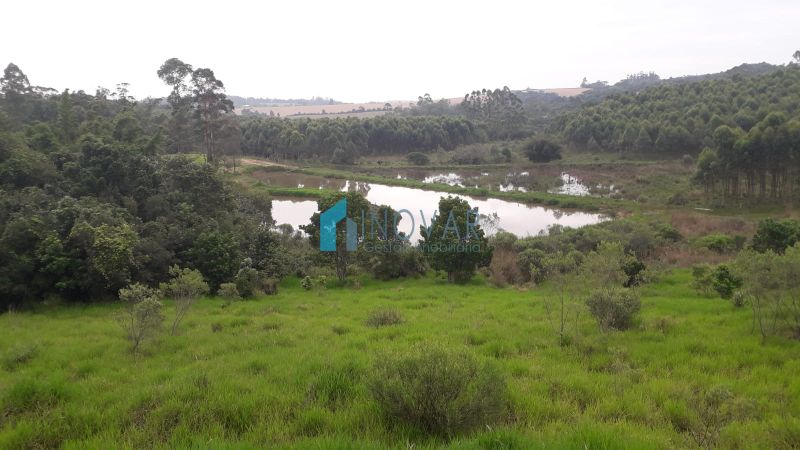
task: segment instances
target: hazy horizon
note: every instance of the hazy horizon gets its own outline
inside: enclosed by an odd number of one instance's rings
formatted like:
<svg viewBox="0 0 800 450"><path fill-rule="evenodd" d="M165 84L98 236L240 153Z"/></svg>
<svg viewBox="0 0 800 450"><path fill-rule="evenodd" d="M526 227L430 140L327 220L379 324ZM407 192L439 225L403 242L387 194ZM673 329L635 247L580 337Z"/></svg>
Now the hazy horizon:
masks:
<svg viewBox="0 0 800 450"><path fill-rule="evenodd" d="M435 98L459 97L474 89L508 86L513 89L578 87L581 78L614 82L638 71L654 71L664 78L718 72L745 63L786 64L800 45L800 4L773 0L757 6L743 2L657 2L645 8L631 0L604 3L562 2L555 5L518 5L508 1L494 2L491 9L462 2L421 3L415 0L397 6L358 1L247 5L230 1L222 8L184 2L158 3L149 0L135 4L125 13L106 14L107 3L38 1L5 5L6 19L0 37L7 44L0 48L0 64L16 63L35 85L92 92L99 86L113 88L116 83L127 82L136 98L166 96L169 90L156 76L156 71L166 58L177 57L194 66L212 68L231 96L273 98L299 98L324 97L346 102L409 100L428 92Z"/></svg>

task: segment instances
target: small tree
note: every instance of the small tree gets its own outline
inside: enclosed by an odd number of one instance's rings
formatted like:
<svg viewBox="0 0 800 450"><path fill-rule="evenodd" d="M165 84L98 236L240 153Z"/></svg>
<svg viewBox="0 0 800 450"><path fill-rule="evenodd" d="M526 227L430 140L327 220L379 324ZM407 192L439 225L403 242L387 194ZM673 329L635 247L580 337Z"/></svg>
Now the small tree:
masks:
<svg viewBox="0 0 800 450"><path fill-rule="evenodd" d="M756 232L753 237L752 242L753 249L760 252L771 250L777 253L783 253L785 249L794 245L800 238L800 222L791 219L787 219L779 221L772 219L766 219L759 222Z"/></svg>
<svg viewBox="0 0 800 450"><path fill-rule="evenodd" d="M556 301L554 302L549 299L544 300L544 304L548 319L559 337L559 345L564 346L568 345L571 339L568 328L571 320L573 320L573 332L577 332L581 307L576 302L576 287L580 283L575 271L580 263L581 254L577 252L566 254L560 252L545 257L542 264L542 268L539 273L542 277L550 280L556 291Z"/></svg>
<svg viewBox="0 0 800 450"><path fill-rule="evenodd" d="M477 211L472 209L466 200L456 197L449 196L440 198L438 216L435 220L431 219L430 229L420 224L420 230L423 236L422 248L430 262L432 268L447 272L448 282L464 283L470 280L478 267L482 267L491 263L492 251L484 232L478 222Z"/></svg>
<svg viewBox="0 0 800 450"><path fill-rule="evenodd" d="M743 251L737 258L734 267L734 276L740 277L743 292L748 298L753 314L753 328L758 327L763 339L779 331L779 325L786 325L793 338L800 339L800 245L788 248L782 256L770 250L760 253L750 250Z"/></svg>
<svg viewBox="0 0 800 450"><path fill-rule="evenodd" d="M119 318L119 322L131 344L131 351L136 354L142 342L154 336L161 327L164 319L159 291L138 283L119 290L119 298L126 306L124 311Z"/></svg>
<svg viewBox="0 0 800 450"><path fill-rule="evenodd" d="M199 271L186 268L182 269L175 265L170 268L170 274L172 278L168 283L162 283L160 287L163 293L174 300L176 304L176 312L171 329L171 334L176 336L178 326L180 322L197 299L201 296L209 292L209 286L203 279L202 275Z"/></svg>
<svg viewBox="0 0 800 450"><path fill-rule="evenodd" d="M693 277L692 286L698 294L706 296L711 296L713 287L712 273L712 269L710 265L705 263L692 266L692 275Z"/></svg>
<svg viewBox="0 0 800 450"><path fill-rule="evenodd" d="M589 253L581 266L581 273L586 281L587 288L606 289L610 289L623 286L630 278L625 269L632 257L626 253L620 242L601 242L595 251Z"/></svg>
<svg viewBox="0 0 800 450"><path fill-rule="evenodd" d="M711 283L714 290L724 299L731 299L733 294L742 284L742 280L739 276L735 275L728 265L724 264L720 264L715 268L711 274Z"/></svg>
<svg viewBox="0 0 800 450"><path fill-rule="evenodd" d="M245 258L242 262L235 279L236 289L241 296L245 298L251 298L254 296L259 284L259 275L257 270L252 267L252 260L249 258Z"/></svg>
<svg viewBox="0 0 800 450"><path fill-rule="evenodd" d="M322 197L317 202L319 212L315 212L310 219L310 223L299 227L309 235L309 240L314 247L319 247L321 234L320 223L320 212L324 212L344 198L346 199L346 216L356 222L356 229L362 229L362 212L368 214L370 210L370 204L361 193L354 191L343 193L334 193ZM343 282L346 278L349 265L354 256L346 247L346 220L340 220L336 226L336 250L329 252L324 252L320 257L333 261L338 279Z"/></svg>
<svg viewBox="0 0 800 450"><path fill-rule="evenodd" d="M561 145L546 139L535 139L530 141L529 141L524 145L523 150L528 159L533 162L548 162L561 159Z"/></svg>

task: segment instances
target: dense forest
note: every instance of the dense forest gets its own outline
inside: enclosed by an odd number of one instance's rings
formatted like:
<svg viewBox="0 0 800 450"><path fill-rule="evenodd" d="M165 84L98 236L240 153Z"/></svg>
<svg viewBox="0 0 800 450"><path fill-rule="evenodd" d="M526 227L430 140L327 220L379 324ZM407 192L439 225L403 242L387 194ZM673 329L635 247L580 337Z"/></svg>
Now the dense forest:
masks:
<svg viewBox="0 0 800 450"><path fill-rule="evenodd" d="M338 163L352 163L358 156L378 154L404 154L414 151L428 151L439 149L451 150L458 146L484 140L487 136L471 121L462 117L429 116L421 117L408 117L391 115L368 118L304 119L256 118L243 120L241 126L243 152L250 155L288 159L321 159Z"/></svg>
<svg viewBox="0 0 800 450"><path fill-rule="evenodd" d="M204 130L218 126L204 121L221 119L205 109L209 103L207 86L218 95L223 87L210 70L182 67L192 86L171 99L177 114L154 100L138 101L129 96L123 84L114 93L101 89L93 95L82 92L56 92L31 86L23 71L11 63L0 80L0 261L0 308L50 296L79 301L112 296L132 281L153 285L168 278L171 265L199 269L213 290L235 276L244 262L267 274L278 276L287 268L280 263L286 250L276 255L275 245L282 236L270 230L270 200L264 195L242 191L224 180L214 165L196 161L194 157L166 154L173 141L175 120L181 120L189 131L202 137Z"/></svg>
<svg viewBox="0 0 800 450"><path fill-rule="evenodd" d="M409 108L398 108L395 113L362 119L356 118L291 119L270 117L244 118L241 125L242 149L246 154L287 159L317 159L342 164L351 164L360 156L370 155L407 154L413 152L428 152L436 150L451 150L459 146L494 139L518 138L530 134L528 119L521 100L508 88L494 90L482 89L466 94L462 103L453 106L445 99L435 101L427 94L420 96L416 106Z"/></svg>
<svg viewBox="0 0 800 450"><path fill-rule="evenodd" d="M639 91L610 96L602 102L560 116L553 124L550 131L561 136L569 144L579 149L621 153L647 153L661 155L685 155L698 158L698 170L694 180L703 185L708 195L721 194L725 197L784 197L793 194L800 165L800 66L793 64L783 69L752 77L737 74L728 79L717 78L691 83L663 84Z"/></svg>
<svg viewBox="0 0 800 450"><path fill-rule="evenodd" d="M652 152L697 155L703 148L714 144L713 133L723 124L747 133L773 112L780 112L791 118L797 116L800 103L800 70L791 65L787 69L756 77L735 76L730 79L715 79L691 83L661 84L647 89L610 96L596 105L588 105L576 111L562 115L553 124L551 131L559 134L570 144L580 149L615 152Z"/></svg>

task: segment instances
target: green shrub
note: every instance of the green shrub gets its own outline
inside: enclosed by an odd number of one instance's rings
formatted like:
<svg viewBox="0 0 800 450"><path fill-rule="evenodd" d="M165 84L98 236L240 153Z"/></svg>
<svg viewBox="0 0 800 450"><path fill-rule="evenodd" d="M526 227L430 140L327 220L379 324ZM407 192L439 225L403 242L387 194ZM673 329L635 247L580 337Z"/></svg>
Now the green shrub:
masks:
<svg viewBox="0 0 800 450"><path fill-rule="evenodd" d="M715 447L722 428L732 420L732 408L734 396L730 389L725 386L715 386L715 387L695 393L696 397L694 403L698 419L693 425L690 431L691 435L697 444L702 447L711 448Z"/></svg>
<svg viewBox="0 0 800 450"><path fill-rule="evenodd" d="M273 295L277 294L278 290L278 280L274 278L262 278L260 282L260 287L262 292L267 295Z"/></svg>
<svg viewBox="0 0 800 450"><path fill-rule="evenodd" d="M800 238L800 222L792 219L787 219L779 221L772 219L766 219L759 222L756 232L753 237L752 244L753 249L759 252L763 252L771 250L777 253L783 253L785 249L794 245Z"/></svg>
<svg viewBox="0 0 800 450"><path fill-rule="evenodd" d="M311 290L313 287L313 281L311 277L309 276L305 276L301 281L301 287L306 290Z"/></svg>
<svg viewBox="0 0 800 450"><path fill-rule="evenodd" d="M505 380L493 366L481 364L469 353L428 346L418 346L402 353L383 356L376 361L369 387L373 396L389 420L410 425L430 435L450 437L476 429L486 427L500 420L507 406L507 388Z"/></svg>
<svg viewBox="0 0 800 450"><path fill-rule="evenodd" d="M241 298L235 283L222 283L218 291L218 296L226 300L237 300Z"/></svg>
<svg viewBox="0 0 800 450"><path fill-rule="evenodd" d="M406 155L406 158L408 162L414 165L425 165L429 164L430 160L426 154L418 152L413 152Z"/></svg>
<svg viewBox="0 0 800 450"><path fill-rule="evenodd" d="M392 246L390 251L374 251L365 262L365 268L371 272L375 278L382 280L394 279L404 277L416 277L425 274L427 267L423 253L417 248L402 244L396 241L386 241L388 245ZM380 243L376 248L379 248Z"/></svg>
<svg viewBox="0 0 800 450"><path fill-rule="evenodd" d="M402 323L404 320L401 313L394 309L379 309L371 312L365 322L367 326L377 327L393 325Z"/></svg>
<svg viewBox="0 0 800 450"><path fill-rule="evenodd" d="M721 254L730 253L739 250L743 247L746 240L745 236L736 236L732 237L724 234L711 234L700 238L699 243L700 246Z"/></svg>
<svg viewBox="0 0 800 450"><path fill-rule="evenodd" d="M713 289L724 299L730 299L735 291L742 286L742 279L734 274L730 267L725 264L721 264L716 267L711 275Z"/></svg>
<svg viewBox="0 0 800 450"><path fill-rule="evenodd" d="M712 269L709 264L700 264L692 266L692 277L693 275L692 288L699 294L707 296L711 295L713 288Z"/></svg>
<svg viewBox="0 0 800 450"><path fill-rule="evenodd" d="M625 260L622 265L622 269L627 277L623 284L626 287L633 287L644 283L646 266L643 262L634 257L630 257Z"/></svg>
<svg viewBox="0 0 800 450"><path fill-rule="evenodd" d="M202 275L199 271L186 268L182 269L179 266L175 265L170 268L171 280L167 283L161 283L160 287L162 292L173 299L176 305L176 313L171 330L171 335L176 335L178 325L199 296L209 293L209 286L204 280Z"/></svg>
<svg viewBox="0 0 800 450"><path fill-rule="evenodd" d="M260 281L258 271L252 267L252 260L249 258L245 258L235 278L235 284L240 295L244 298L252 298L255 294L256 289L259 287Z"/></svg>
<svg viewBox="0 0 800 450"><path fill-rule="evenodd" d="M559 144L545 139L535 139L525 143L523 147L523 151L530 161L535 162L549 162L555 160L561 159L561 148Z"/></svg>
<svg viewBox="0 0 800 450"><path fill-rule="evenodd" d="M658 223L653 225L656 230L656 236L661 239L671 242L677 242L681 240L682 236L680 233L673 225L665 223Z"/></svg>
<svg viewBox="0 0 800 450"><path fill-rule="evenodd" d="M153 337L160 329L164 320L160 298L160 292L138 283L119 290L119 298L126 306L118 320L131 344L131 349L134 353L139 349L142 342Z"/></svg>
<svg viewBox="0 0 800 450"><path fill-rule="evenodd" d="M747 294L740 290L736 290L733 294L731 298L731 302L735 308L740 308L747 304L749 300Z"/></svg>
<svg viewBox="0 0 800 450"><path fill-rule="evenodd" d="M586 302L590 312L603 330L613 329L622 330L627 329L631 324L634 317L641 307L641 303L638 297L634 291L629 289L612 288L597 290L591 293Z"/></svg>

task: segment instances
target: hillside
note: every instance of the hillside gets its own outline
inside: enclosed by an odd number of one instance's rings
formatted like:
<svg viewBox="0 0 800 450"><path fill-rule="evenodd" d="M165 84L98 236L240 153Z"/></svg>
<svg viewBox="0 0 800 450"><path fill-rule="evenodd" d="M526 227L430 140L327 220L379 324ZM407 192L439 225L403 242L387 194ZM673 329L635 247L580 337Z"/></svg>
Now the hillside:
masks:
<svg viewBox="0 0 800 450"><path fill-rule="evenodd" d="M614 94L596 104L587 104L558 118L550 130L559 134L571 145L581 149L618 152L658 152L698 154L703 147L713 145L712 134L719 126L726 125L746 134L773 112L785 114L787 119L797 118L800 99L800 67L791 66L770 73L747 77L736 69L731 77L709 76L706 80L664 83L639 91Z"/></svg>

